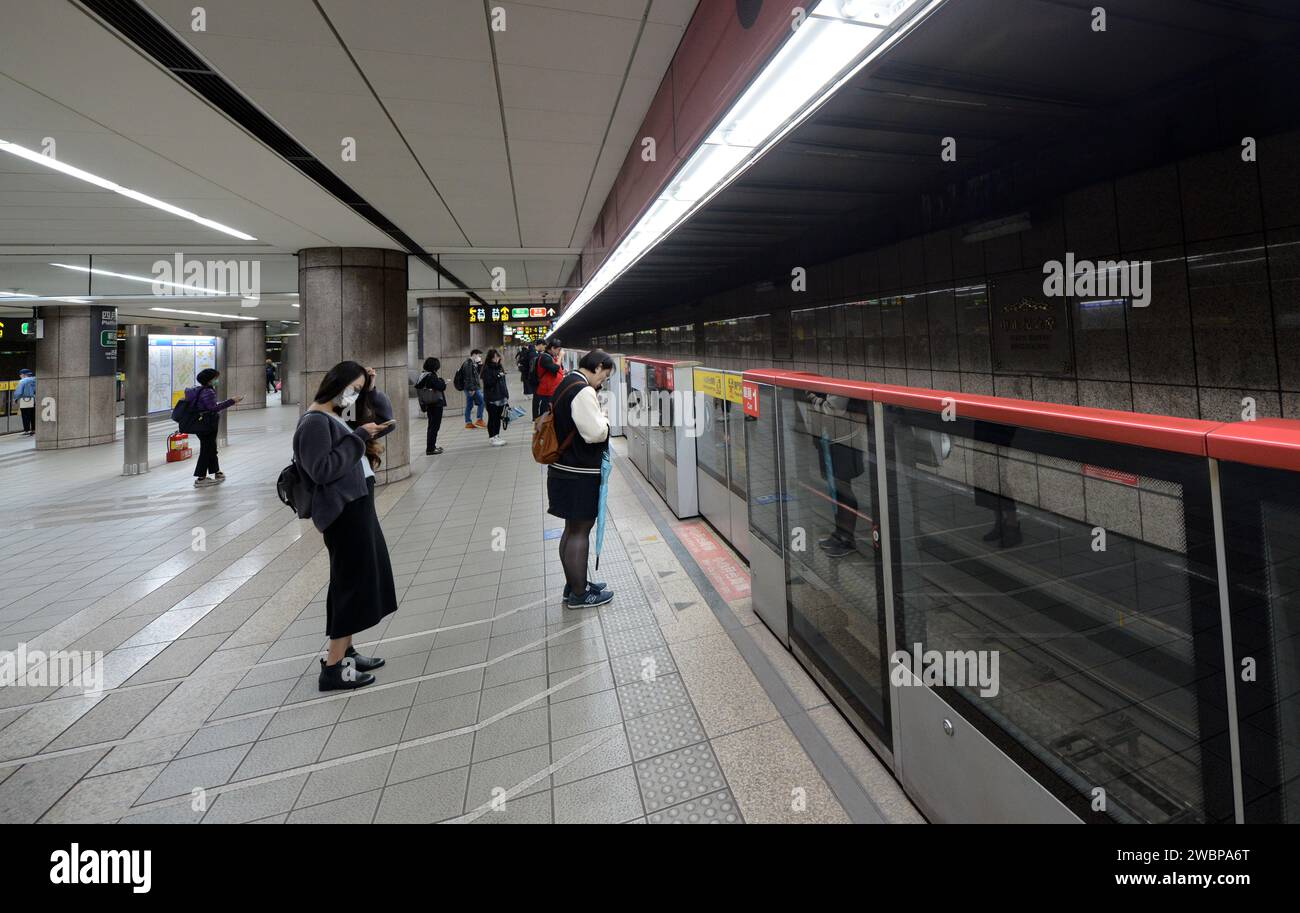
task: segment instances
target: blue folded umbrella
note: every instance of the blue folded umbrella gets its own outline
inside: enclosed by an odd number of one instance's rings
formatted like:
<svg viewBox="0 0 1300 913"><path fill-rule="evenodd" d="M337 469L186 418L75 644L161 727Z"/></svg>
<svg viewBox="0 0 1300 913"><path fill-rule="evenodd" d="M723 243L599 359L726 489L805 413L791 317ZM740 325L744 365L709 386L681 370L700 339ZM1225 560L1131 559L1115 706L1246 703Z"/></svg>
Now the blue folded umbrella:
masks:
<svg viewBox="0 0 1300 913"><path fill-rule="evenodd" d="M600 553L602 549L606 522L606 506L610 475L612 467L611 451L607 448L602 459L600 488L598 498L598 512L596 522L595 544L596 560L596 569L599 570L599 563Z"/></svg>

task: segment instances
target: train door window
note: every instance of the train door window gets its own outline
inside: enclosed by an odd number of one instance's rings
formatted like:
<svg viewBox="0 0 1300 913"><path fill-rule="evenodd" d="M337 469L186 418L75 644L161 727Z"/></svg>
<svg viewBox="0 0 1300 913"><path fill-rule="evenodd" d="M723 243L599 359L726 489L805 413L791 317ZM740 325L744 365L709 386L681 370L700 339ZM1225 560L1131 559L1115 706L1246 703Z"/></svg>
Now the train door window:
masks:
<svg viewBox="0 0 1300 913"><path fill-rule="evenodd" d="M858 722L887 747L891 745L886 626L877 530L878 509L871 403L803 390L782 390L781 421L783 471L789 499L786 505L787 572L792 644L847 704Z"/></svg>

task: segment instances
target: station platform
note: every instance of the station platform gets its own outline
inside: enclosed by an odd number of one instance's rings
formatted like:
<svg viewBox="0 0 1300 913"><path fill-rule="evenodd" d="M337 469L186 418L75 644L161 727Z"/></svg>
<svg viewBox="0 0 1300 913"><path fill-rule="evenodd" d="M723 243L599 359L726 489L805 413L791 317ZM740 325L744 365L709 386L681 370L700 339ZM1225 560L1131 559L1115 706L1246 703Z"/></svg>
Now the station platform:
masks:
<svg viewBox="0 0 1300 913"><path fill-rule="evenodd" d="M608 581L617 598L601 609L576 612L560 606L563 579L554 547L559 523L545 513L545 469L531 461L527 421L507 430L508 447L490 448L484 432L464 430L449 411L439 457L413 456L411 477L379 489L377 504L396 575L400 611L356 639L362 650L388 659L375 684L357 692L317 692L329 562L319 532L277 502L273 482L289 456L297 406L230 413L229 444L220 454L228 482L202 491L191 487L192 462L161 463L166 422L152 428L150 452L159 457L145 476L121 477L121 444L36 454L29 438L0 439L0 464L9 494L5 547L0 556L0 649L104 651L104 691L88 695L34 687L0 689L0 822L675 823L924 822L895 780L748 606L746 573L720 579L715 563L727 560L726 544L700 521L678 522L626 460L615 459L608 529L596 579ZM424 418L411 406L412 454L423 452Z"/></svg>

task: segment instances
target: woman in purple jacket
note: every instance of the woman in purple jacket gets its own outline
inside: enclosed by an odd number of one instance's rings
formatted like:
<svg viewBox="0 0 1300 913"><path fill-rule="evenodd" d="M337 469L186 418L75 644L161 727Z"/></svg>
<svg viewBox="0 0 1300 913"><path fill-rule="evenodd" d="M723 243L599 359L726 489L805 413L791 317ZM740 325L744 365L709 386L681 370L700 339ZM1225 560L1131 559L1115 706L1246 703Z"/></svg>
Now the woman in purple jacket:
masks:
<svg viewBox="0 0 1300 913"><path fill-rule="evenodd" d="M219 484L225 480L225 475L219 469L217 451L218 413L242 401L242 394L220 402L217 401L214 385L220 374L217 370L209 368L199 372L196 378L200 385L186 389L185 398L200 412L213 414L213 419L205 431L199 433L200 451L194 474L196 488ZM212 479L207 478L209 473L215 474Z"/></svg>

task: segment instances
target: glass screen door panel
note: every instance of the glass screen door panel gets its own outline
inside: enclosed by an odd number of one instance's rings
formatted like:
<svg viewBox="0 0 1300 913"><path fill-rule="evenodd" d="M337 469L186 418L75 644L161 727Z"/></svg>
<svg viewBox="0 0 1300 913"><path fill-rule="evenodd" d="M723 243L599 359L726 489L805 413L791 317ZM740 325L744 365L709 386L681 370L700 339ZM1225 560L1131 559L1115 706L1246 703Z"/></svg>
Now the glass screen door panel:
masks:
<svg viewBox="0 0 1300 913"><path fill-rule="evenodd" d="M792 642L854 715L888 749L891 745L886 633L882 570L874 533L878 512L872 408L870 402L783 388L780 394L784 486L788 499L785 505L788 587Z"/></svg>

